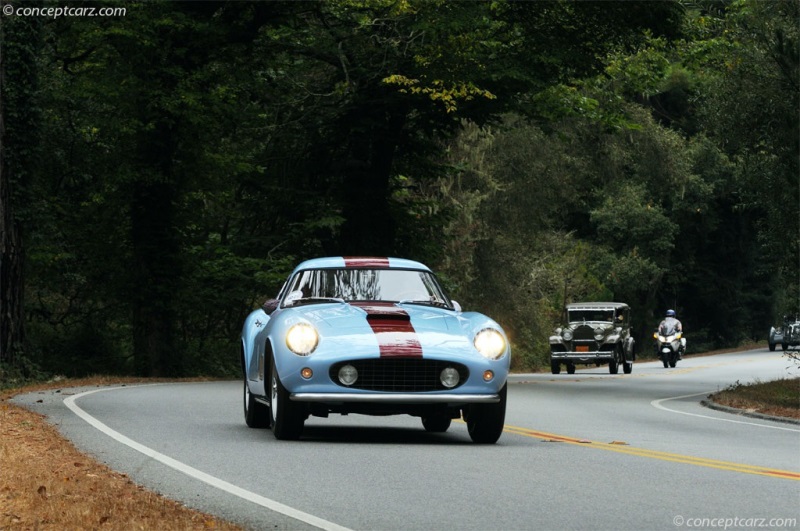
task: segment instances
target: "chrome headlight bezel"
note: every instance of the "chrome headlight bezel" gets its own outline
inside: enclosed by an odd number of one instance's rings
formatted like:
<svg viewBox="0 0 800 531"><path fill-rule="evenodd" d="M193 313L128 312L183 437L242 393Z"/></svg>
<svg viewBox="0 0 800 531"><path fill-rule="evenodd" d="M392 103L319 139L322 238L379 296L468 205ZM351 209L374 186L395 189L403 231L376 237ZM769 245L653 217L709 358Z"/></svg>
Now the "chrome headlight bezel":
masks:
<svg viewBox="0 0 800 531"><path fill-rule="evenodd" d="M505 354L506 348L506 341L502 334L497 330L493 328L485 328L477 333L473 340L473 345L480 354L486 358L492 360L500 359Z"/></svg>
<svg viewBox="0 0 800 531"><path fill-rule="evenodd" d="M302 356L307 356L313 353L317 347L319 342L319 335L316 329L310 323L301 322L293 325L287 330L285 341L288 349L295 354Z"/></svg>
<svg viewBox="0 0 800 531"><path fill-rule="evenodd" d="M562 333L562 338L566 341L571 341L573 338L573 334L571 330L567 329L565 329Z"/></svg>

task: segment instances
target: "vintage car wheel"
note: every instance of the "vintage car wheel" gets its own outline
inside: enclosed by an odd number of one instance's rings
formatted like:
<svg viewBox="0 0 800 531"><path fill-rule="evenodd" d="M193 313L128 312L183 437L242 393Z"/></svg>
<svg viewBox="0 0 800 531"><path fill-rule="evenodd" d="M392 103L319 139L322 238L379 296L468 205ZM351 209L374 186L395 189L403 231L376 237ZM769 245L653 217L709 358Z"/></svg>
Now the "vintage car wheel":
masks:
<svg viewBox="0 0 800 531"><path fill-rule="evenodd" d="M270 425L270 416L268 408L260 402L256 401L254 396L250 393L246 378L244 380L243 392L244 414L246 425L251 428L268 428Z"/></svg>
<svg viewBox="0 0 800 531"><path fill-rule="evenodd" d="M788 344L784 342L783 344L782 342L782 349L783 351L787 351L788 349Z"/></svg>
<svg viewBox="0 0 800 531"><path fill-rule="evenodd" d="M631 374L632 372L633 364L632 360L631 362L625 361L623 359L623 370L624 374Z"/></svg>
<svg viewBox="0 0 800 531"><path fill-rule="evenodd" d="M568 363L567 366L567 373L570 374L574 374L576 370L576 367L574 363Z"/></svg>
<svg viewBox="0 0 800 531"><path fill-rule="evenodd" d="M771 352L775 351L776 347L776 344L774 343L769 343L769 349Z"/></svg>
<svg viewBox="0 0 800 531"><path fill-rule="evenodd" d="M469 434L473 442L481 444L494 444L499 438L503 431L506 407L507 395L507 385L506 383L500 391L500 401L493 404L473 404L467 408L465 418L467 425Z"/></svg>
<svg viewBox="0 0 800 531"><path fill-rule="evenodd" d="M609 373L612 374L618 374L619 366L618 360L619 358L619 353L618 349L617 349L614 354L614 355L613 359L609 362L608 368L609 366Z"/></svg>
<svg viewBox="0 0 800 531"><path fill-rule="evenodd" d="M270 403L271 427L276 438L280 440L295 440L299 438L303 430L305 417L298 405L292 402L289 398L289 393L282 384L276 370L274 358L271 363L270 376Z"/></svg>
<svg viewBox="0 0 800 531"><path fill-rule="evenodd" d="M560 363L556 362L551 362L551 373L554 374L559 374L561 370L561 368Z"/></svg>
<svg viewBox="0 0 800 531"><path fill-rule="evenodd" d="M423 426L427 432L432 432L439 433L446 432L451 425L452 419L447 415L437 414L439 415L433 415L426 417L422 417L422 422Z"/></svg>

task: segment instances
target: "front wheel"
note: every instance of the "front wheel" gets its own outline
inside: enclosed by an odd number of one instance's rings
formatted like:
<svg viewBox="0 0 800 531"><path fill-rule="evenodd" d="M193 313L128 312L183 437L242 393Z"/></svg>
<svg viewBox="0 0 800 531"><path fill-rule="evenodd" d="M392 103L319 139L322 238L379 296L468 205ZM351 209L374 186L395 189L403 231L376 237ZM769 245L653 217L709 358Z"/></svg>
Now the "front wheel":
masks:
<svg viewBox="0 0 800 531"><path fill-rule="evenodd" d="M503 431L507 397L507 384L499 391L500 401L492 404L474 404L465 409L465 420L467 424L469 434L473 442L481 444L494 444L499 438Z"/></svg>
<svg viewBox="0 0 800 531"><path fill-rule="evenodd" d="M609 363L609 373L612 374L618 374L619 364L618 365L618 360L619 354L615 353L613 358Z"/></svg>
<svg viewBox="0 0 800 531"><path fill-rule="evenodd" d="M776 344L774 343L769 343L769 350L772 352L774 352L776 348Z"/></svg>
<svg viewBox="0 0 800 531"><path fill-rule="evenodd" d="M270 415L267 407L256 400L254 396L250 392L248 385L246 375L244 379L243 401L245 422L248 427L253 428L266 428L270 427Z"/></svg>
<svg viewBox="0 0 800 531"><path fill-rule="evenodd" d="M292 402L289 397L289 393L282 384L276 369L275 363L273 358L271 363L270 376L270 403L271 427L276 438L280 440L295 440L299 438L302 432L305 419L305 415L299 405Z"/></svg>
<svg viewBox="0 0 800 531"><path fill-rule="evenodd" d="M551 361L551 373L554 374L559 374L561 370L560 363Z"/></svg>
<svg viewBox="0 0 800 531"><path fill-rule="evenodd" d="M633 366L633 362L623 361L623 370L624 374L631 374L632 372Z"/></svg>
<svg viewBox="0 0 800 531"><path fill-rule="evenodd" d="M576 367L574 363L568 363L567 366L567 373L570 374L574 374L576 371Z"/></svg>

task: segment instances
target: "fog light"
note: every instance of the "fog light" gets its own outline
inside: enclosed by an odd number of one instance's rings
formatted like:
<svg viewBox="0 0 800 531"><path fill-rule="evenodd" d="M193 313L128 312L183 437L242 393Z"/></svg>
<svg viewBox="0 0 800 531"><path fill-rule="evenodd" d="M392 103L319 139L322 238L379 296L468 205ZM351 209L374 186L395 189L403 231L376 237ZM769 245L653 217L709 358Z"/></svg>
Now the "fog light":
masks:
<svg viewBox="0 0 800 531"><path fill-rule="evenodd" d="M344 385L349 386L353 384L357 381L358 377L358 371L354 366L350 365L345 365L339 369L338 376L340 382Z"/></svg>
<svg viewBox="0 0 800 531"><path fill-rule="evenodd" d="M460 376L456 369L451 367L447 367L441 371L440 376L440 380L443 386L447 388L452 388L459 384Z"/></svg>
<svg viewBox="0 0 800 531"><path fill-rule="evenodd" d="M312 369L306 367L301 370L301 376L305 379L311 379L313 375L313 373Z"/></svg>
<svg viewBox="0 0 800 531"><path fill-rule="evenodd" d="M484 381L488 382L492 380L494 377L493 371L489 370L485 370L487 371L484 371L483 376Z"/></svg>

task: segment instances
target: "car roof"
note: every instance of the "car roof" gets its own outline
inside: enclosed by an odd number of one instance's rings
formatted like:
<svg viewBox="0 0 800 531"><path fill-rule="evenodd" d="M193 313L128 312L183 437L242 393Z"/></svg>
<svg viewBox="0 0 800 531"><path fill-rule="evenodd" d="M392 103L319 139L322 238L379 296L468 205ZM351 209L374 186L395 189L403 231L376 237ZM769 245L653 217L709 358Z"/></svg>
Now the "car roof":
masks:
<svg viewBox="0 0 800 531"><path fill-rule="evenodd" d="M389 269L407 269L420 270L431 272L430 268L419 262L407 259L391 257L357 256L322 257L306 260L298 265L293 272L294 273L301 270L333 268L334 269L346 268Z"/></svg>
<svg viewBox="0 0 800 531"><path fill-rule="evenodd" d="M584 302L580 303L571 303L566 305L566 310L579 310L584 309L588 310L607 309L621 309L630 307L626 303L610 302Z"/></svg>

